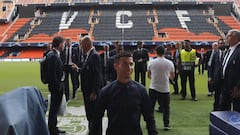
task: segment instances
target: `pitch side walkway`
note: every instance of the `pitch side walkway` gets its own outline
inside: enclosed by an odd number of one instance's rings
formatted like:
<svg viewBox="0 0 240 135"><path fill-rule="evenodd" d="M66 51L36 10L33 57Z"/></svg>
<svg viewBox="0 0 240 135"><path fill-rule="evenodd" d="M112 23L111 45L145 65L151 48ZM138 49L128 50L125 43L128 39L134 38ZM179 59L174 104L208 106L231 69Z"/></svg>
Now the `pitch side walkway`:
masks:
<svg viewBox="0 0 240 135"><path fill-rule="evenodd" d="M88 125L87 127L88 122L85 113L84 106L77 107L73 107L69 106L68 108L67 106L67 113L66 115L62 117L58 117L58 126L61 130L65 130L66 131L66 135L87 135L88 131ZM107 119L105 116L103 119L103 135L105 135L107 124ZM48 114L47 112L46 119L46 123L48 119Z"/></svg>

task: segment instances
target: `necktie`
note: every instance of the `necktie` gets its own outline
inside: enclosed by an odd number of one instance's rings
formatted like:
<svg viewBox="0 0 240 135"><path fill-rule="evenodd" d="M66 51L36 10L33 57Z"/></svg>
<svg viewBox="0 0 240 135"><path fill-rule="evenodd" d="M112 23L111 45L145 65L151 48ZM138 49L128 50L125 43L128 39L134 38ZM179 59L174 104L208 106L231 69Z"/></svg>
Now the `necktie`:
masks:
<svg viewBox="0 0 240 135"><path fill-rule="evenodd" d="M227 60L228 58L230 53L230 49L229 48L225 56L224 55L224 59L222 65L222 78L224 78L225 74L226 64L227 66Z"/></svg>
<svg viewBox="0 0 240 135"><path fill-rule="evenodd" d="M104 55L104 67L108 66L107 65L107 62L109 57L109 53L107 52L105 52Z"/></svg>
<svg viewBox="0 0 240 135"><path fill-rule="evenodd" d="M228 57L230 53L230 50L232 49L228 49L226 55L224 56L223 65L222 63L223 67L226 63Z"/></svg>
<svg viewBox="0 0 240 135"><path fill-rule="evenodd" d="M67 48L67 58L66 65L69 65L69 61L70 53L70 48Z"/></svg>
<svg viewBox="0 0 240 135"><path fill-rule="evenodd" d="M87 54L84 54L83 59L84 57L84 62L86 62Z"/></svg>

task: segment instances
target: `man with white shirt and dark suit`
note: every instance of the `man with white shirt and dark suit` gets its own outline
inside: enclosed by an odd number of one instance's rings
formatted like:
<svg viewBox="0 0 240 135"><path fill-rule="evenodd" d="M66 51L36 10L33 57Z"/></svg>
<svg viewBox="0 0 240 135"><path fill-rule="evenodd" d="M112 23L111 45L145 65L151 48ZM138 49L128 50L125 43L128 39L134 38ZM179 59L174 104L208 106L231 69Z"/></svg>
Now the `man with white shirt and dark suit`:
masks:
<svg viewBox="0 0 240 135"><path fill-rule="evenodd" d="M149 59L148 50L144 48L143 49L143 45L142 41L138 41L137 44L138 49L137 47L137 49L133 51L133 60L135 64L134 68L135 74L135 81L139 82L139 74L141 77L141 85L142 83L145 87L146 76L147 68L147 62Z"/></svg>
<svg viewBox="0 0 240 135"><path fill-rule="evenodd" d="M65 88L65 92L67 102L69 99L69 73L71 77L72 86L73 88L72 99L74 99L76 95L76 92L79 86L78 72L70 67L72 66L72 65L77 63L79 58L77 49L72 47L72 43L70 38L67 38L66 40L64 49L61 53L61 58L64 65L65 77L65 83L64 81Z"/></svg>
<svg viewBox="0 0 240 135"><path fill-rule="evenodd" d="M212 96L213 94L213 87L209 80L210 80L209 77L211 70L209 70L213 59L214 54L217 52L218 48L218 44L217 42L213 42L212 45L212 49L206 52L204 59L205 59L205 64L207 68L208 72L208 96Z"/></svg>
<svg viewBox="0 0 240 135"><path fill-rule="evenodd" d="M235 29L232 29L231 31L230 29L226 37L227 42L229 45L230 46L224 58L222 65L222 71L223 85L224 83L223 90L221 96L222 97L220 105L220 110L226 111L230 111L231 109L231 103L233 106L233 111L237 111L240 112L240 31Z"/></svg>
<svg viewBox="0 0 240 135"><path fill-rule="evenodd" d="M98 53L93 46L92 40L89 36L85 36L84 38L83 36L81 43L81 47L83 55L83 59L84 58L82 67L79 68L75 63L72 67L72 68L76 69L80 72L81 84L81 88L83 95L84 103L85 107L86 115L88 122L89 135L95 135L97 131L92 130L94 123L93 124L96 113L95 108L96 101L98 97L99 92L103 85L102 72L102 66L101 59Z"/></svg>
<svg viewBox="0 0 240 135"><path fill-rule="evenodd" d="M173 57L173 61L175 69L175 78L173 80L175 84L174 86L173 84L174 90L175 91L171 94L179 94L178 79L179 71L179 67L178 63L179 65L179 60L180 52L182 48L182 46L181 42L176 42L175 47L175 49Z"/></svg>
<svg viewBox="0 0 240 135"><path fill-rule="evenodd" d="M124 51L124 49L123 45L119 45L117 49L116 47L116 54L110 57L107 62L106 71L106 76L107 84L109 84L111 82L115 81L117 78L117 73L114 67L114 61L116 56Z"/></svg>
<svg viewBox="0 0 240 135"><path fill-rule="evenodd" d="M103 79L104 82L103 82L105 86L107 83L107 76L106 78L107 74L106 69L107 67L107 63L110 57L109 50L109 44L108 46L107 44L103 46L104 52L101 54L100 55L102 61L102 65Z"/></svg>
<svg viewBox="0 0 240 135"><path fill-rule="evenodd" d="M48 120L48 126L50 134L51 135L58 135L61 133L65 133L65 131L60 131L57 126L57 114L59 109L63 94L64 88L64 83L63 85L64 77L64 67L60 57L60 52L63 50L64 46L64 38L60 36L57 36L53 38L52 45L53 49L48 52L46 61L47 61L47 75L48 88L51 94L50 105Z"/></svg>
<svg viewBox="0 0 240 135"><path fill-rule="evenodd" d="M209 72L209 83L211 83L212 87L215 92L214 98L213 111L217 111L221 108L219 108L220 104L220 96L222 89L222 85L223 83L221 81L221 73L222 75L221 67L225 53L226 53L226 46L223 39L219 39L218 42L218 49L214 55L212 59L211 65L210 65L208 70Z"/></svg>

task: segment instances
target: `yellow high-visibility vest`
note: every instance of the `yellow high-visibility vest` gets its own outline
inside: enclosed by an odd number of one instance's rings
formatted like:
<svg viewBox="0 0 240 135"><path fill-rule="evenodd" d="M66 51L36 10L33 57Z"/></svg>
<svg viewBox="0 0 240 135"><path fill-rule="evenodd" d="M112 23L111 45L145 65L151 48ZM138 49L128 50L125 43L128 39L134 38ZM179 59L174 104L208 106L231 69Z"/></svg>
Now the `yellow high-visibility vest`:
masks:
<svg viewBox="0 0 240 135"><path fill-rule="evenodd" d="M182 49L180 53L181 62L184 63L190 63L188 62L193 63L195 63L196 59L196 51L197 50L193 49L190 51L189 52L184 49Z"/></svg>

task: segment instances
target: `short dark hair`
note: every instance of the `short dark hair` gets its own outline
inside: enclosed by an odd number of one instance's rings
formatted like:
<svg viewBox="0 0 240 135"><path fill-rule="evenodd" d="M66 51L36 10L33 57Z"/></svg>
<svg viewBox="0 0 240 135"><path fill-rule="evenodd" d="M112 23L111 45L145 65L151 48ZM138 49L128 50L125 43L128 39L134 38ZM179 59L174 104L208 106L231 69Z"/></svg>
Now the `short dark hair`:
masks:
<svg viewBox="0 0 240 135"><path fill-rule="evenodd" d="M190 40L187 39L183 41L188 42L190 43Z"/></svg>
<svg viewBox="0 0 240 135"><path fill-rule="evenodd" d="M138 40L137 45L143 45L143 42L141 41L139 41Z"/></svg>
<svg viewBox="0 0 240 135"><path fill-rule="evenodd" d="M62 43L64 42L64 38L61 36L56 36L55 38L54 36L52 43L52 47L57 47Z"/></svg>
<svg viewBox="0 0 240 135"><path fill-rule="evenodd" d="M165 48L162 46L157 46L156 49L157 55L160 56L164 55L165 51Z"/></svg>
<svg viewBox="0 0 240 135"><path fill-rule="evenodd" d="M132 57L132 55L130 53L126 52L122 52L120 53L115 56L114 63L117 63L121 58L126 57Z"/></svg>

